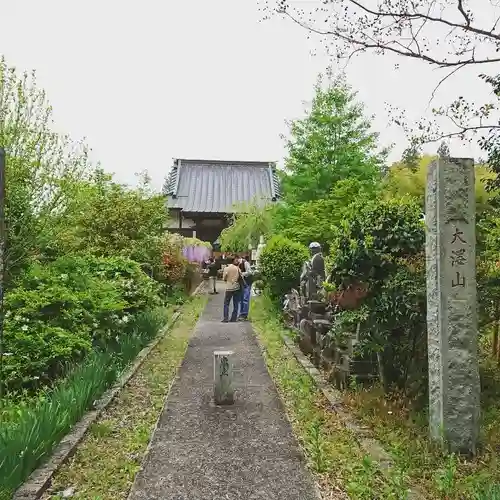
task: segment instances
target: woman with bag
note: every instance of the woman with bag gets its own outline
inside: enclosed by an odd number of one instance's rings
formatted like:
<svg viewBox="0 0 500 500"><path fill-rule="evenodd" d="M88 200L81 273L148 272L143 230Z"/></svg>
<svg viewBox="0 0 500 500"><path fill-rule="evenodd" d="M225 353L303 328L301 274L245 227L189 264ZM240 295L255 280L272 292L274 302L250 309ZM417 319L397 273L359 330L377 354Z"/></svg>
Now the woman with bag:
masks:
<svg viewBox="0 0 500 500"><path fill-rule="evenodd" d="M237 321L238 311L241 300L241 296L243 288L246 284L239 267L239 257L234 256L231 263L224 269L223 278L227 285L224 298L223 315L223 321L224 323ZM229 318L229 307L232 300L233 304L233 308L230 320Z"/></svg>

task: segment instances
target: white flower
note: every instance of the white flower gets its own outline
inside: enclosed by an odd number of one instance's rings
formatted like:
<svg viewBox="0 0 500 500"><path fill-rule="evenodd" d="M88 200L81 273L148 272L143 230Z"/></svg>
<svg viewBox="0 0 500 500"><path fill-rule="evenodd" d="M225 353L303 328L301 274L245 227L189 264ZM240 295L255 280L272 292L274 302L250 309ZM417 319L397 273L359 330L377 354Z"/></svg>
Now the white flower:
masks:
<svg viewBox="0 0 500 500"><path fill-rule="evenodd" d="M3 353L3 357L4 355L5 357L7 356L11 356L14 354L12 353Z"/></svg>
<svg viewBox="0 0 500 500"><path fill-rule="evenodd" d="M23 325L21 328L22 331L26 331L28 330L28 326L27 325Z"/></svg>
<svg viewBox="0 0 500 500"><path fill-rule="evenodd" d="M122 317L122 321L125 323L128 323L130 319L130 316L128 315L126 315Z"/></svg>

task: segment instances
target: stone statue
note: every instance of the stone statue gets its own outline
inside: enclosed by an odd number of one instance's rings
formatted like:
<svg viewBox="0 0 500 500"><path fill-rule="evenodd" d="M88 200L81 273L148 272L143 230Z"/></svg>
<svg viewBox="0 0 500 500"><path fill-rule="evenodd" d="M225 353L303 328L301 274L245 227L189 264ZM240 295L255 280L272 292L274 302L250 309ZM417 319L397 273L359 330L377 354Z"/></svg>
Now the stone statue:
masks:
<svg viewBox="0 0 500 500"><path fill-rule="evenodd" d="M257 247L256 256L256 268L258 269L260 265L260 257L262 252L266 245L264 242L264 236L261 235L259 241L259 243Z"/></svg>
<svg viewBox="0 0 500 500"><path fill-rule="evenodd" d="M321 245L315 241L309 244L311 259L305 262L302 271L300 279L301 287L301 295L307 300L318 300L318 293L321 288L323 283L326 279L325 265Z"/></svg>

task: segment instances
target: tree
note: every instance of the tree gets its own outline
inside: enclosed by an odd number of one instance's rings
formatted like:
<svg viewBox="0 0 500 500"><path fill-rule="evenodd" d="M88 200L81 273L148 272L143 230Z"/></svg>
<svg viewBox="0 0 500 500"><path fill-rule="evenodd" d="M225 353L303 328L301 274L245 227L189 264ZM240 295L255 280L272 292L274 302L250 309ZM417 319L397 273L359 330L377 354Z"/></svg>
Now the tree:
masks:
<svg viewBox="0 0 500 500"><path fill-rule="evenodd" d="M485 76L486 72L500 62L499 46L500 34L497 29L500 20L491 0L476 1L458 0L451 2L447 0L380 0L374 4L368 0L343 0L321 2L319 7L304 8L303 4L296 8L290 0L268 0L266 11L279 13L305 29L321 36L329 52L339 59L350 60L353 56L365 53L380 55L393 54L405 58L426 63L445 72L437 86L464 68L476 67L482 79L494 86L499 76ZM449 132L442 132L431 122L419 125L419 133L422 141L435 141L447 137L470 137L470 133L481 133L483 142L493 130L500 131L500 121L493 115L498 106L497 100L477 105L468 102L459 94L451 104L435 109L435 114L449 119L448 123L453 129Z"/></svg>
<svg viewBox="0 0 500 500"><path fill-rule="evenodd" d="M8 66L3 57L0 61L0 143L6 150L7 160L6 185L6 216L8 233L7 238L8 242L6 254L7 287L12 278L38 253L42 242L54 238L54 218L63 213L74 192L75 183L87 178L92 170L88 160L88 149L85 144L72 142L68 136L62 136L52 131L52 109L47 101L44 91L37 87L35 73L18 76L15 69Z"/></svg>
<svg viewBox="0 0 500 500"><path fill-rule="evenodd" d="M321 75L315 87L315 94L311 109L305 118L290 123L290 137L287 142L288 154L286 161L286 172L282 184L285 202L289 204L314 200L327 197L334 185L342 179L353 178L364 180L373 180L380 177L386 154L377 150L377 142L378 134L370 131L370 119L364 116L364 106L355 100L356 95L342 78L337 78L324 86Z"/></svg>
<svg viewBox="0 0 500 500"><path fill-rule="evenodd" d="M480 144L483 150L487 152L488 158L488 163L490 168L496 175L490 181L487 188L493 191L497 191L497 199L498 197L498 190L500 190L500 128L491 128L489 133L484 135L480 140ZM485 78L488 83L492 86L493 92L497 99L500 99L500 75L495 76L497 77ZM496 199L495 201L496 205L500 205L500 200Z"/></svg>
<svg viewBox="0 0 500 500"><path fill-rule="evenodd" d="M334 186L327 197L292 205L282 205L277 208L274 215L274 231L292 240L307 246L311 241L318 241L326 254L335 235L336 229L341 223L349 206L362 200L367 201L376 198L380 193L378 184L353 178L339 180Z"/></svg>
<svg viewBox="0 0 500 500"><path fill-rule="evenodd" d="M389 169L388 174L385 180L385 188L384 192L387 198L396 197L407 195L417 199L423 211L425 200L425 190L427 171L428 167L435 158L430 155L423 155L417 162L412 169L408 169L404 157L401 162L396 162L391 165Z"/></svg>
<svg viewBox="0 0 500 500"><path fill-rule="evenodd" d="M383 192L386 198L399 197L407 195L417 199L423 211L425 204L425 192L428 166L438 157L426 154L422 156L414 169L408 169L404 161L392 164L384 181L384 187ZM475 182L476 212L478 216L488 213L487 211L491 208L491 202L496 193L487 191L487 186L493 176L490 170L484 165L477 165L475 168Z"/></svg>
<svg viewBox="0 0 500 500"><path fill-rule="evenodd" d="M233 216L232 222L230 226L222 231L220 238L222 251L228 251L239 252L246 251L250 245L255 248L259 241L261 235L266 236L270 233L273 227L273 218L274 206L267 204L262 204L257 199L252 202L235 207L236 211Z"/></svg>
<svg viewBox="0 0 500 500"><path fill-rule="evenodd" d="M84 252L102 256L122 255L142 263L150 263L153 252L157 261L162 255L158 247L162 245L162 238L164 234L163 224L166 216L163 196L152 191L148 175L144 172L140 174L140 182L138 188L132 188L113 182L111 175L98 168L91 179L82 181L75 185L75 192L73 198L69 200L64 211L55 222L57 229L57 234L51 242L47 241L45 250L49 255L56 253ZM66 222L70 218L71 223Z"/></svg>

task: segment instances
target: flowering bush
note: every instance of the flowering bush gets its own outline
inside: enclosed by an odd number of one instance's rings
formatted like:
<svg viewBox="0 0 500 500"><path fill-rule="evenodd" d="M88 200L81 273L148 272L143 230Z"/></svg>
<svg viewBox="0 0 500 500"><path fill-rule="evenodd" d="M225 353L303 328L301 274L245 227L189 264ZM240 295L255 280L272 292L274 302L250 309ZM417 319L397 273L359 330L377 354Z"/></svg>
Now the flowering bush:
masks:
<svg viewBox="0 0 500 500"><path fill-rule="evenodd" d="M188 262L181 254L174 251L170 252L166 251L163 257L163 276L166 283L171 284L182 282L185 276L187 268Z"/></svg>
<svg viewBox="0 0 500 500"><path fill-rule="evenodd" d="M183 248L182 237L175 235L171 235L165 240L162 261L162 270L161 275L163 283L169 287L184 281L187 271L188 263L187 259L183 256L182 250Z"/></svg>
<svg viewBox="0 0 500 500"><path fill-rule="evenodd" d="M124 309L128 315L132 315L138 312L151 309L159 305L159 300L158 295L160 290L160 286L155 280L148 277L141 269L140 265L136 262L125 257L115 257L99 258L92 256L86 256L77 258L73 257L59 259L52 264L52 268L57 271L63 272L73 270L76 272L83 271L102 280L113 282L118 288L122 299L125 301L126 305Z"/></svg>
<svg viewBox="0 0 500 500"><path fill-rule="evenodd" d="M98 258L97 257L63 257L48 265L32 265L19 279L17 285L5 298L5 341L4 380L9 389L29 388L49 382L62 373L66 364L80 359L93 347L113 346L128 331L127 326L133 316L141 311L150 310L159 304L158 284L142 272L138 264L125 258Z"/></svg>

